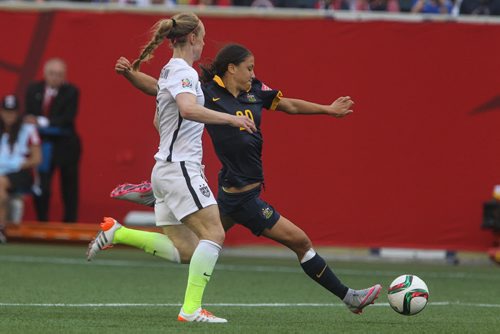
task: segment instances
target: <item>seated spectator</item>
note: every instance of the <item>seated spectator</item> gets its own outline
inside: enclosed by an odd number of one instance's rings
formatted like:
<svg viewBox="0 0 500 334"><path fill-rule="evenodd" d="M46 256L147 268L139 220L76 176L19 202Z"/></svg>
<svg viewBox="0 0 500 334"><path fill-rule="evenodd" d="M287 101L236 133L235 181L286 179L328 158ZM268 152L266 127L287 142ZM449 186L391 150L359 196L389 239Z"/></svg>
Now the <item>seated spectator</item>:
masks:
<svg viewBox="0 0 500 334"><path fill-rule="evenodd" d="M0 243L5 243L6 239L3 232L7 220L7 216L9 199L12 195L19 193L29 192L33 185L33 178L32 169L41 163L41 156L40 141L35 125L23 123L23 119L19 112L18 101L14 95L8 95L2 99L0 109Z"/></svg>
<svg viewBox="0 0 500 334"><path fill-rule="evenodd" d="M453 7L451 0L414 0L411 11L413 13L437 14L450 14Z"/></svg>
<svg viewBox="0 0 500 334"><path fill-rule="evenodd" d="M460 15L500 15L500 0L463 0L460 6Z"/></svg>

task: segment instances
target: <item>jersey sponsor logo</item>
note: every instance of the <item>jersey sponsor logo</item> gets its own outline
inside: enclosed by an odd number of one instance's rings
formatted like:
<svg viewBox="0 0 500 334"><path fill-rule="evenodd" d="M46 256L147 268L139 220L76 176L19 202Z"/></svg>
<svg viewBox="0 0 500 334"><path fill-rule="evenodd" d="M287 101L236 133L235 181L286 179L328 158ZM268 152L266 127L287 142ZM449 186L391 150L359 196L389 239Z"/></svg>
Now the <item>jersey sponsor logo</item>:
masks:
<svg viewBox="0 0 500 334"><path fill-rule="evenodd" d="M205 184L201 185L200 185L199 189L202 194L206 197L210 197L210 191L207 185Z"/></svg>
<svg viewBox="0 0 500 334"><path fill-rule="evenodd" d="M262 213L265 218L267 219L271 218L271 217L273 214L273 210L269 207L262 209Z"/></svg>
<svg viewBox="0 0 500 334"><path fill-rule="evenodd" d="M264 91L271 91L272 89L263 83L262 82L261 90Z"/></svg>
<svg viewBox="0 0 500 334"><path fill-rule="evenodd" d="M249 102L256 102L256 99L254 95L250 93L247 93L247 98Z"/></svg>
<svg viewBox="0 0 500 334"><path fill-rule="evenodd" d="M212 98L212 101L215 102L221 99L219 98L214 98L216 97Z"/></svg>
<svg viewBox="0 0 500 334"><path fill-rule="evenodd" d="M192 88L193 85L192 84L191 80L187 78L181 80L182 88Z"/></svg>

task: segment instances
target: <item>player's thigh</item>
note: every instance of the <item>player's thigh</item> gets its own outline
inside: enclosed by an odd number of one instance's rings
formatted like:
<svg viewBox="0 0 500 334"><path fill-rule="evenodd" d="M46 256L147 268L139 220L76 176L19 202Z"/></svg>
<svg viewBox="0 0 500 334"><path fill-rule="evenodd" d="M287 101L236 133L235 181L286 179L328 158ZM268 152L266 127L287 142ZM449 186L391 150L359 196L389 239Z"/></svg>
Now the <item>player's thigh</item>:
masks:
<svg viewBox="0 0 500 334"><path fill-rule="evenodd" d="M205 239L213 241L221 245L223 244L225 234L222 225L220 218L218 207L217 205L211 205L190 214L182 219L182 223L188 227L196 234L199 239Z"/></svg>
<svg viewBox="0 0 500 334"><path fill-rule="evenodd" d="M281 216L275 225L270 229L265 229L262 234L264 236L268 238L276 241L286 246L291 249L298 254L304 254L313 246L309 238L305 232L289 220L283 216Z"/></svg>
<svg viewBox="0 0 500 334"><path fill-rule="evenodd" d="M255 236L260 236L265 229L270 229L276 224L280 217L280 213L271 205L260 198L261 187L257 187L248 191L237 193L227 193L220 186L218 196L218 202L221 215L223 218L223 224L226 231L230 228L231 224L224 220L228 217L234 222L241 225L250 230Z"/></svg>

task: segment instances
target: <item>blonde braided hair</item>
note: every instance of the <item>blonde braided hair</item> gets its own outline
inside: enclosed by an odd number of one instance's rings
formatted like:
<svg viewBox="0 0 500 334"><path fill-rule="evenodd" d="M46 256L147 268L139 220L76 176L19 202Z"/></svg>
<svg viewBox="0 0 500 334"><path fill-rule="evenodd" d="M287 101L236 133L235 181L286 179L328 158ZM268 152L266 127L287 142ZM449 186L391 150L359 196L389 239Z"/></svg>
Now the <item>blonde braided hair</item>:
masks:
<svg viewBox="0 0 500 334"><path fill-rule="evenodd" d="M150 41L144 46L140 55L133 63L133 70L139 70L141 63L150 60L153 56L153 52L165 39L169 39L173 47L184 44L187 40L187 36L191 33L197 34L200 28L200 19L193 13L179 13L168 19L164 19L160 20L152 27L153 35Z"/></svg>

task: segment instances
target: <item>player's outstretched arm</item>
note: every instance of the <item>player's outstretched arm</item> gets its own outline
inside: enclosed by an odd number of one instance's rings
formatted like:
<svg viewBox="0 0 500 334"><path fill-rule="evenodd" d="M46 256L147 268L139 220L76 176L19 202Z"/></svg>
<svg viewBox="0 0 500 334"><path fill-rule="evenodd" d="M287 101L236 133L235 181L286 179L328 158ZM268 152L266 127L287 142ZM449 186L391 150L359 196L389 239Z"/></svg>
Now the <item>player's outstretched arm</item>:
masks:
<svg viewBox="0 0 500 334"><path fill-rule="evenodd" d="M122 75L135 87L141 91L148 95L157 96L157 79L146 74L142 72L133 70L132 65L126 57L120 57L117 61L115 65L115 73Z"/></svg>
<svg viewBox="0 0 500 334"><path fill-rule="evenodd" d="M351 108L355 102L348 96L345 97L340 97L336 100L330 105L322 105L307 101L298 99L286 98L281 98L278 104L276 109L285 112L289 114L324 114L340 118L345 116L353 112Z"/></svg>
<svg viewBox="0 0 500 334"><path fill-rule="evenodd" d="M256 132L257 130L254 122L246 116L236 116L212 110L204 107L196 102L196 96L190 93L181 93L176 96L176 101L182 118L206 124L214 124L229 125L233 127L238 127L250 133Z"/></svg>

